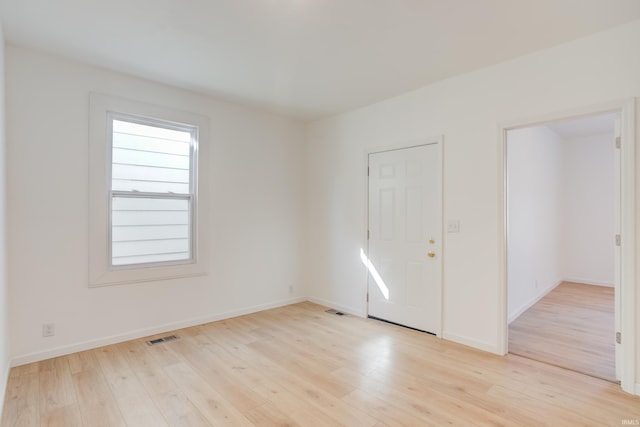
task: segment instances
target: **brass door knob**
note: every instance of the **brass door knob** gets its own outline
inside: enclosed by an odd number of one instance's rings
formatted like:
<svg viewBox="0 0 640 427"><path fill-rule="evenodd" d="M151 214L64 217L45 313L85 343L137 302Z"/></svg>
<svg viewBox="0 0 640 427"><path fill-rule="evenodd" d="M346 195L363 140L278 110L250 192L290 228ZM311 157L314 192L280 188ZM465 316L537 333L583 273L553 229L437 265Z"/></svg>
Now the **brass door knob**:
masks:
<svg viewBox="0 0 640 427"><path fill-rule="evenodd" d="M431 258L434 258L436 255L437 254L433 251L429 251L427 255Z"/></svg>

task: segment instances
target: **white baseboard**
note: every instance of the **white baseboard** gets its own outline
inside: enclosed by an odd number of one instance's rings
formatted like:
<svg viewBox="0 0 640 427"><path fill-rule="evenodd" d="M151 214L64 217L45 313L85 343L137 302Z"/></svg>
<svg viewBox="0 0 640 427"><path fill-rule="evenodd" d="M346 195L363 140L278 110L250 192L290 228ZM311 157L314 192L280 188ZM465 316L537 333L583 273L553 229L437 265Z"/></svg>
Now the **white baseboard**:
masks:
<svg viewBox="0 0 640 427"><path fill-rule="evenodd" d="M348 314L360 317L367 317L366 308L364 311L360 309L354 309L356 308L346 306L316 297L309 297L306 299L310 302L332 308L345 313Z"/></svg>
<svg viewBox="0 0 640 427"><path fill-rule="evenodd" d="M508 324L510 324L526 311L534 305L554 289L565 280L564 279L558 281L554 284L550 286L546 289L540 294L538 294L513 313L509 314L508 319Z"/></svg>
<svg viewBox="0 0 640 427"><path fill-rule="evenodd" d="M613 282L603 281L599 281L581 278L571 277L572 278L567 278L563 279L563 281L597 286L610 287L614 287L614 283Z"/></svg>
<svg viewBox="0 0 640 427"><path fill-rule="evenodd" d="M474 339L464 336L444 331L442 335L443 339L467 346L502 356L503 354L501 353L496 345Z"/></svg>
<svg viewBox="0 0 640 427"><path fill-rule="evenodd" d="M443 331L440 338L448 340L460 344L499 355L503 355L499 350L496 345L477 340L467 337ZM311 302L338 310L345 313L360 317L366 318L367 316L366 307L364 310L342 305L331 301L316 297L308 297L307 300Z"/></svg>
<svg viewBox="0 0 640 427"><path fill-rule="evenodd" d="M640 396L640 383L636 383L635 388L635 395Z"/></svg>
<svg viewBox="0 0 640 427"><path fill-rule="evenodd" d="M249 307L176 322L166 324L150 328L140 329L122 334L115 335L63 346L18 356L13 358L10 365L13 367L61 356L73 353L92 349L148 336L203 324L235 317L306 301L308 299L301 296L284 300Z"/></svg>

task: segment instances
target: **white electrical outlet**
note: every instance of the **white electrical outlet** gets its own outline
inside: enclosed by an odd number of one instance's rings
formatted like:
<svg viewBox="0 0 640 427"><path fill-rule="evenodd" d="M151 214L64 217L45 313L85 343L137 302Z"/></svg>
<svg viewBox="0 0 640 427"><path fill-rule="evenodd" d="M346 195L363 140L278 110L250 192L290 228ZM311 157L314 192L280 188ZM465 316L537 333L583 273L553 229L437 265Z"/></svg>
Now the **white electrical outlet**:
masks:
<svg viewBox="0 0 640 427"><path fill-rule="evenodd" d="M46 323L48 324L43 324L42 331L42 336L45 337L49 337L54 336L55 332L55 324L53 323Z"/></svg>

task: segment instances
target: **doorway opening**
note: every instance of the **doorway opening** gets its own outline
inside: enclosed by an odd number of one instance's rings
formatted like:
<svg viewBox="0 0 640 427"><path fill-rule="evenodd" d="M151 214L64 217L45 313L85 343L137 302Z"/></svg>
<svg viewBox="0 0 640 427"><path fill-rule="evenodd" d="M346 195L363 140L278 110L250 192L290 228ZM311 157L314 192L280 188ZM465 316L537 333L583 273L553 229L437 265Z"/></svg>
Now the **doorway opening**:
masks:
<svg viewBox="0 0 640 427"><path fill-rule="evenodd" d="M616 381L615 360L615 277L616 191L618 168L615 161L616 124L620 114L606 114L515 129L507 132L507 256L509 352L569 369L610 381Z"/></svg>
<svg viewBox="0 0 640 427"><path fill-rule="evenodd" d="M500 142L501 163L504 169L501 217L499 221L504 237L499 249L502 255L500 304L505 311L501 314L499 332L502 338L502 354L513 353L610 381L619 381L624 391L635 393L635 145L635 100L630 100L503 126Z"/></svg>

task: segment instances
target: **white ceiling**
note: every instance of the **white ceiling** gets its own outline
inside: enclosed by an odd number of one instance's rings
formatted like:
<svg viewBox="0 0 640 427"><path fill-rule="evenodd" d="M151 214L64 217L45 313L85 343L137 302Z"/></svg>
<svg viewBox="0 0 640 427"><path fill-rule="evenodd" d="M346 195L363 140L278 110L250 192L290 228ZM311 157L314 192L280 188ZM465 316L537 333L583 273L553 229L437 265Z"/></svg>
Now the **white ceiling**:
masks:
<svg viewBox="0 0 640 427"><path fill-rule="evenodd" d="M251 104L303 119L311 119L346 111L406 92L447 77L483 67L574 39L640 18L640 0L0 0L0 17L7 42L51 52L92 64L209 94L225 99Z"/></svg>
<svg viewBox="0 0 640 427"><path fill-rule="evenodd" d="M594 135L610 134L613 138L615 127L615 120L618 115L613 113L586 117L562 121L552 123L545 125L564 139L579 138Z"/></svg>

